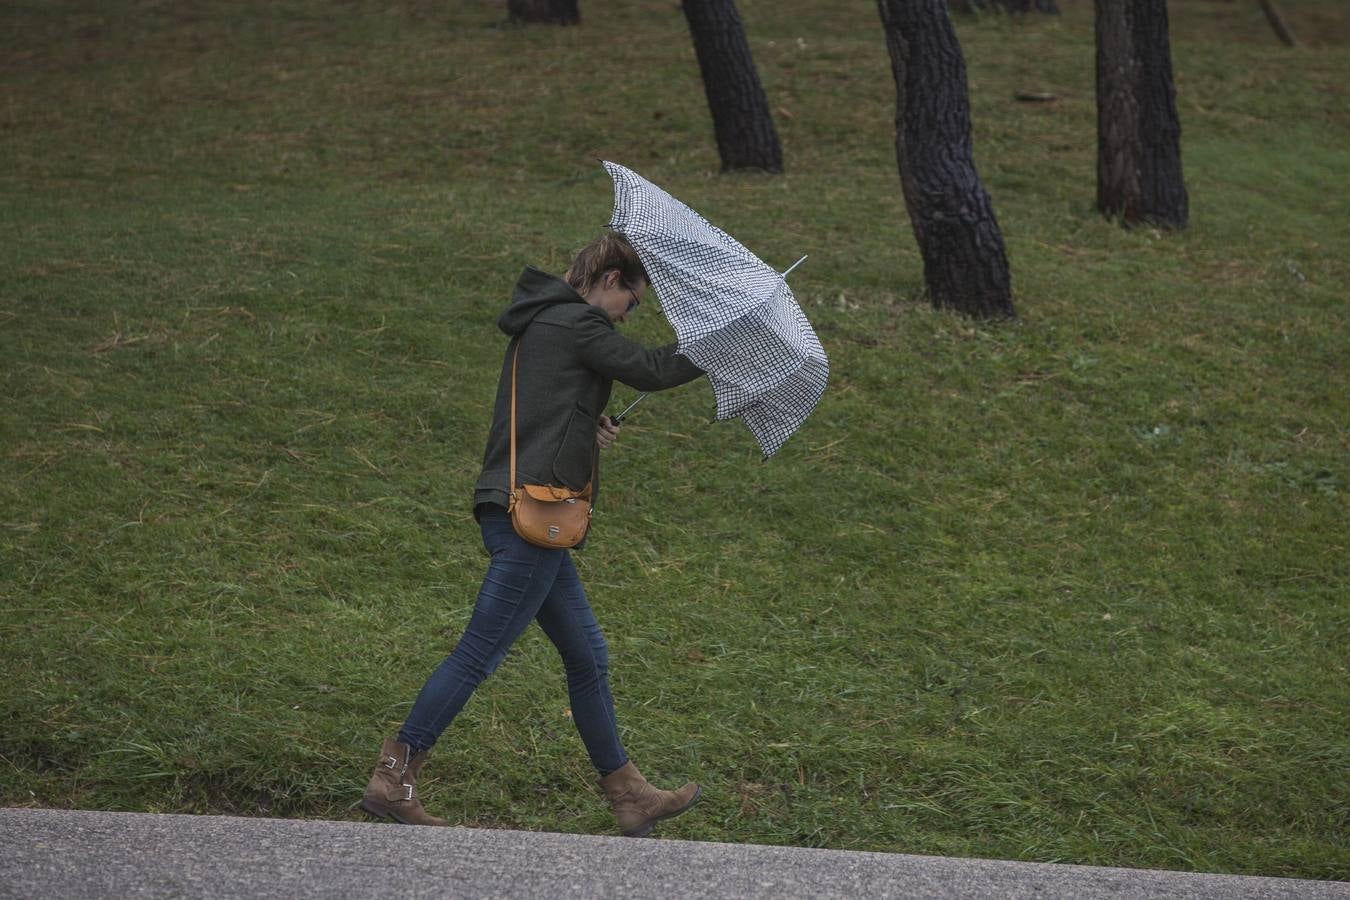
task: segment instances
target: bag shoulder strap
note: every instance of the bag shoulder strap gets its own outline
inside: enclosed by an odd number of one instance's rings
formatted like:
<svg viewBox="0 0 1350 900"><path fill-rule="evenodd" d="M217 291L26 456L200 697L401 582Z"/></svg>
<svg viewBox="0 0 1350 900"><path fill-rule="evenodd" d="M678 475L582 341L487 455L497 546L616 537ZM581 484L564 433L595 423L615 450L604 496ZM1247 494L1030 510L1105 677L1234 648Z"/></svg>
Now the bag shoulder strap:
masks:
<svg viewBox="0 0 1350 900"><path fill-rule="evenodd" d="M509 495L513 506L517 492L516 477L516 384L517 366L520 348L520 340L518 336L512 364L511 402L510 425L510 470Z"/></svg>

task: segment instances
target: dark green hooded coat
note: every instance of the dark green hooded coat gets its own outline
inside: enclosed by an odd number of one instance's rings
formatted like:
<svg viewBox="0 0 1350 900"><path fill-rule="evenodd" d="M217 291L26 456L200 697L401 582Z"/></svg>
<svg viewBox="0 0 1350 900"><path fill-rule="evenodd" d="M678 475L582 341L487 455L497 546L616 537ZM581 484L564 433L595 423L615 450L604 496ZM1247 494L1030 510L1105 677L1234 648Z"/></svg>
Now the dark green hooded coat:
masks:
<svg viewBox="0 0 1350 900"><path fill-rule="evenodd" d="M614 379L638 390L653 391L675 387L698 378L704 372L676 351L675 343L652 350L619 334L605 311L590 305L565 281L528 266L517 281L510 304L497 320L501 330L511 337L503 361L482 472L475 486L474 504L493 503L506 507L508 500L512 360L518 344L520 349L516 380L517 483L554 484L580 491L592 478L592 464L596 465L594 493L599 489L596 433L600 416L608 404Z"/></svg>

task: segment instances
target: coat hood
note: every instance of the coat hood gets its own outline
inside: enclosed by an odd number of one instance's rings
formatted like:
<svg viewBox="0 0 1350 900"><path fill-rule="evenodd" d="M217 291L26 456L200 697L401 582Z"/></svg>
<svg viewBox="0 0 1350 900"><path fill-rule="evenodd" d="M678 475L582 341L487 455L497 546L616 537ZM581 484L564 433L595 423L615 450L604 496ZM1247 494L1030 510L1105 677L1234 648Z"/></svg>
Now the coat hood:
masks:
<svg viewBox="0 0 1350 900"><path fill-rule="evenodd" d="M538 314L549 307L565 303L585 303L584 299L568 284L560 278L531 267L525 267L513 290L511 302L499 317L497 325L506 335L515 336L523 332Z"/></svg>

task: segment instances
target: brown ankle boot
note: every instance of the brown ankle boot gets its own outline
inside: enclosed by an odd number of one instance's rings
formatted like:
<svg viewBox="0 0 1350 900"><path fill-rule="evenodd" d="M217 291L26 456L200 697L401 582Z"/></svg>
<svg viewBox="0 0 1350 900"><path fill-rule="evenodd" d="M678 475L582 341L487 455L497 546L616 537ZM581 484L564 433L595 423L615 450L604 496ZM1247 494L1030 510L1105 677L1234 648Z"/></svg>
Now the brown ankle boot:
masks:
<svg viewBox="0 0 1350 900"><path fill-rule="evenodd" d="M702 794L698 784L688 783L676 791L659 790L648 783L633 763L629 762L622 768L600 779L600 786L611 803L623 835L633 837L645 837L657 821L679 815L694 805Z"/></svg>
<svg viewBox="0 0 1350 900"><path fill-rule="evenodd" d="M393 739L386 739L382 744L381 755L361 802L361 807L370 814L384 818L391 818L403 824L440 826L446 825L446 820L431 816L425 812L416 793L416 778L427 756L427 750L410 756L410 747Z"/></svg>

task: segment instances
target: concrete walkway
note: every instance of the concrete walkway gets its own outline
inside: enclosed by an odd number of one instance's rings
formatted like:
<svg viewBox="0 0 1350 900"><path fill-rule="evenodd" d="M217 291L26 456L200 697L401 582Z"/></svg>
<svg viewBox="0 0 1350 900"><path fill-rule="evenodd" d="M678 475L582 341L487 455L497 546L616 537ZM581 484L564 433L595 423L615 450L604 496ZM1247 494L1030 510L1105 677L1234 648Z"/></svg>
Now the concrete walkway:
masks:
<svg viewBox="0 0 1350 900"><path fill-rule="evenodd" d="M1228 876L888 854L495 830L412 828L385 824L0 808L0 896L30 898L239 897L457 897L582 898L618 897L819 898L921 897L928 898L1285 898L1350 900L1350 883Z"/></svg>

